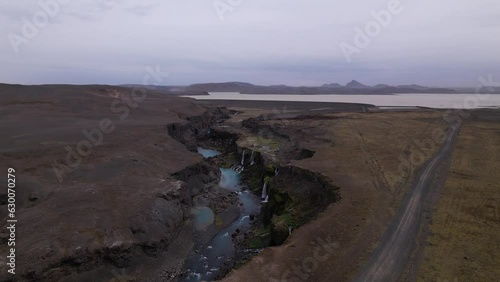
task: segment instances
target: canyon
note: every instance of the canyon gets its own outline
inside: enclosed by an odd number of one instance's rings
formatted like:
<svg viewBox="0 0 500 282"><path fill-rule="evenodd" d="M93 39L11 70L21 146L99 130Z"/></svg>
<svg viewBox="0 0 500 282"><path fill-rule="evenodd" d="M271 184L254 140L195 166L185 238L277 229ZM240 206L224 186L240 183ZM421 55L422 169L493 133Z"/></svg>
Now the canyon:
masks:
<svg viewBox="0 0 500 282"><path fill-rule="evenodd" d="M420 275L432 276L428 251L423 253L432 224L432 211L439 199L450 164L449 159L431 162L448 143L435 136L460 136L460 128L450 132L447 110L415 108L383 110L368 104L260 101L198 101L151 91L146 99L131 104L130 88L114 86L36 86L2 85L1 126L7 134L0 138L1 169L15 168L17 173L17 279L1 276L5 281L90 281L99 276L99 281L189 281L212 280L235 281L351 281L371 265L384 242L412 194L415 179L424 174L437 178L426 192L421 210L412 216L419 218L415 237L408 246L411 253L403 256L397 267L398 279L411 280ZM467 110L485 129L481 134L493 134L492 127L498 119L498 110ZM113 125L114 131L103 134L102 142L88 151L82 150L90 132L102 124ZM131 106L125 118L111 107L115 101ZM470 135L475 130L468 118L462 118ZM7 272L6 257L1 257L0 264L3 276ZM68 147L79 154L79 160L68 158ZM7 195L1 192L0 205L6 207ZM425 274L419 272L420 262L425 259ZM9 235L2 231L0 239L5 242ZM5 218L7 209L0 209L0 215ZM452 146L447 148L447 154L454 154ZM432 170L425 170L429 162L433 163ZM6 244L1 244L2 252L7 252Z"/></svg>

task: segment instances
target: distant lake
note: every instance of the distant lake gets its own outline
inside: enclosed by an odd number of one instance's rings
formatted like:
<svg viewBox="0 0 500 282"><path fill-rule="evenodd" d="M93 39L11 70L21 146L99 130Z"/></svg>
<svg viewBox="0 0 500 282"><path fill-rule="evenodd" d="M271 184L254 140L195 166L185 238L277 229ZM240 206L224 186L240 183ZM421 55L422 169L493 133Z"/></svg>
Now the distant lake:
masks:
<svg viewBox="0 0 500 282"><path fill-rule="evenodd" d="M422 94L418 93L412 94L374 95L361 94L357 95L348 94L342 95L335 94L327 95L322 94L318 95L262 94L242 94L230 92L210 92L209 95L199 96L183 96L201 100L243 100L266 101L286 101L309 102L331 102L372 104L378 106L417 106L435 108L479 108L500 107L500 94L483 95L469 94Z"/></svg>

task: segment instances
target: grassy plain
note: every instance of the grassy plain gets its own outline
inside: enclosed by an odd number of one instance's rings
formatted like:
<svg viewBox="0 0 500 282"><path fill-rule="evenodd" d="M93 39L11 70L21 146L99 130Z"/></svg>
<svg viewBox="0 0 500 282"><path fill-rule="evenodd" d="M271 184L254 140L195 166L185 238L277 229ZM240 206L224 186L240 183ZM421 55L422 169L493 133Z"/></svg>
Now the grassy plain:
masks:
<svg viewBox="0 0 500 282"><path fill-rule="evenodd" d="M451 168L442 192L441 198L434 212L431 227L431 233L424 251L424 258L419 273L418 281L497 281L500 276L500 150L500 112L497 111L496 117L490 111L487 119L477 116L464 124L459 135L453 156Z"/></svg>

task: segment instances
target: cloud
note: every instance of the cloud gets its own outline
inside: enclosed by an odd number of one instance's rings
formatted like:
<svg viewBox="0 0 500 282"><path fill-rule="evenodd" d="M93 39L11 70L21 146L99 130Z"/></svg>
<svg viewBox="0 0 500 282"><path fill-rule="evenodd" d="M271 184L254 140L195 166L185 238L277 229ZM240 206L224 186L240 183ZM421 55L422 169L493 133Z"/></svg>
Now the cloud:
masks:
<svg viewBox="0 0 500 282"><path fill-rule="evenodd" d="M56 17L25 45L21 45L19 54L14 53L8 40L0 41L0 76L5 82L26 83L87 83L91 82L119 84L137 82L145 66L160 64L171 73L172 84L184 84L210 80L217 81L240 80L256 83L283 84L342 82L358 79L368 83L383 83L402 84L415 83L450 86L474 85L476 77L486 72L500 75L500 58L497 51L500 47L500 20L495 13L500 9L500 2L493 0L468 1L464 0L418 1L401 0L405 10L394 18L350 64L346 62L338 44L342 42L352 42L355 35L354 28L362 28L373 19L371 12L386 9L388 0L356 1L327 0L309 1L304 0L286 1L245 0L225 12L224 21L220 20L212 1L184 0L171 1L151 0L139 1L129 0L81 0L69 2ZM0 17L0 32L5 37L10 32L21 33L23 26L22 18L32 19L34 13L40 10L37 1L0 1L3 7Z"/></svg>

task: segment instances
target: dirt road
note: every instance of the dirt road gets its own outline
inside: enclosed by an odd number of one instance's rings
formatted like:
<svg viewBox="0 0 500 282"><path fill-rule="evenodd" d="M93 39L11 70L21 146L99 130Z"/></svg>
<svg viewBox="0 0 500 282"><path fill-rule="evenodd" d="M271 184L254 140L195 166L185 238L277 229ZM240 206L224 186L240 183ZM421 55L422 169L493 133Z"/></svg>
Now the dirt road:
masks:
<svg viewBox="0 0 500 282"><path fill-rule="evenodd" d="M358 276L354 281L398 281L410 260L411 255L417 244L417 238L423 216L423 207L430 194L433 193L432 186L435 181L435 172L440 164L449 160L456 138L459 127L449 125L444 145L438 153L428 161L417 175L413 184L413 188L407 196L396 217L387 230L380 244Z"/></svg>

